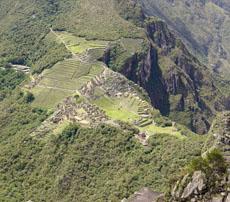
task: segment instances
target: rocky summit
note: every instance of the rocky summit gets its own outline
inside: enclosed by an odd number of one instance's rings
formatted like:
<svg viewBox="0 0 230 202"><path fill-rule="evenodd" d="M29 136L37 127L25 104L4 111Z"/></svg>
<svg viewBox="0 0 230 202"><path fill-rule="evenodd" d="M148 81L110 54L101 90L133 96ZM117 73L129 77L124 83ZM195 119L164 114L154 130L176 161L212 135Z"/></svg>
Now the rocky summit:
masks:
<svg viewBox="0 0 230 202"><path fill-rule="evenodd" d="M120 202L188 202L230 202L229 188L230 134L230 97L229 40L230 4L228 0L107 0L0 0L0 7L0 192L0 201L7 202L25 201L32 202L41 201L80 202L103 201Z"/></svg>

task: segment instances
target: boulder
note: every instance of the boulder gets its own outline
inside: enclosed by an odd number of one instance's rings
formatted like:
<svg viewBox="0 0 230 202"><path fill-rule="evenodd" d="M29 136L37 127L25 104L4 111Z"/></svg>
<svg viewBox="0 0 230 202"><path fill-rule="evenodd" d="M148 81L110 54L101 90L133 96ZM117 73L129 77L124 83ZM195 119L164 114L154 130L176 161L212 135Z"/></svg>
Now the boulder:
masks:
<svg viewBox="0 0 230 202"><path fill-rule="evenodd" d="M183 192L181 198L184 199L190 198L193 194L201 193L206 187L206 178L205 174L200 171L197 171L193 174L191 182L188 183Z"/></svg>
<svg viewBox="0 0 230 202"><path fill-rule="evenodd" d="M136 192L128 199L127 200L123 199L123 201L130 202L160 202L163 201L161 202L165 201L163 200L164 196L162 193L152 191L152 190L146 187L145 187L140 190L141 191Z"/></svg>

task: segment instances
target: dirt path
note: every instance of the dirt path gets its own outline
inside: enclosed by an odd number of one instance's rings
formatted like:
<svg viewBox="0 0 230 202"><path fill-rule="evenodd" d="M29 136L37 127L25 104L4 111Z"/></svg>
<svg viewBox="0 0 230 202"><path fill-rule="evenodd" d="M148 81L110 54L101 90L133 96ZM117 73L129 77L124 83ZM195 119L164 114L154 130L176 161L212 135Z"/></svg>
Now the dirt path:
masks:
<svg viewBox="0 0 230 202"><path fill-rule="evenodd" d="M78 60L83 63L84 62L85 62L87 61L81 58L83 57L79 56L73 52L71 50L63 39L54 31L52 30L54 29L50 28L51 33L52 33L63 43L67 50L71 52L73 58L77 60Z"/></svg>

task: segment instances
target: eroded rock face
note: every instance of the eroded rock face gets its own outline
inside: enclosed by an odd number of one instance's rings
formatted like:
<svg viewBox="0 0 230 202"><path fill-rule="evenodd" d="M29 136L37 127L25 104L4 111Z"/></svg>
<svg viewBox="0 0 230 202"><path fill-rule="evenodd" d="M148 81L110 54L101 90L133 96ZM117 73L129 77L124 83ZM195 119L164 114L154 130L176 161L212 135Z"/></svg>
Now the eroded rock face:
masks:
<svg viewBox="0 0 230 202"><path fill-rule="evenodd" d="M229 202L230 200L230 193L228 193L228 195L226 199L226 202Z"/></svg>
<svg viewBox="0 0 230 202"><path fill-rule="evenodd" d="M212 199L211 202L222 202L223 200L223 196L219 195L221 196L217 196Z"/></svg>
<svg viewBox="0 0 230 202"><path fill-rule="evenodd" d="M153 0L139 0L143 8L144 14L151 16L157 16L164 20L173 30L175 30L180 37L190 50L199 55L203 58L206 58L205 62L214 72L222 74L228 78L229 72L229 50L228 39L226 38L227 34L225 34L229 27L229 17L230 5L228 0L211 0L207 1L203 0L169 0L165 1Z"/></svg>
<svg viewBox="0 0 230 202"><path fill-rule="evenodd" d="M224 96L222 96L215 86L209 73L206 67L201 64L195 57L191 55L182 42L176 38L174 34L169 30L166 24L158 19L151 19L144 25L149 39L148 46L148 50L144 53L134 53L123 62L123 66L118 70L129 79L138 84L145 89L149 96L154 107L160 110L162 114L170 117L170 119L183 124L187 126L197 133L202 134L207 133L210 127L211 120L217 109L209 107L211 102L213 105L218 106L218 110L224 109L224 106L221 100ZM110 57L110 50L107 51L103 60L108 66L113 58Z"/></svg>
<svg viewBox="0 0 230 202"><path fill-rule="evenodd" d="M177 201L186 202L228 202L228 189L227 187L229 182L227 178L223 177L221 184L218 180L214 183L216 185L210 186L210 180L213 176L207 176L201 171L195 171L192 176L187 174L181 179L183 180L178 181L174 187L171 193L171 197L170 201L173 202L179 202Z"/></svg>
<svg viewBox="0 0 230 202"><path fill-rule="evenodd" d="M155 23L148 23L146 27L146 30L148 34L156 45L164 50L164 54L170 53L169 52L169 51L176 47L176 39L174 35L169 30L167 26L163 21L159 20L158 21L157 18Z"/></svg>
<svg viewBox="0 0 230 202"><path fill-rule="evenodd" d="M196 171L196 173L195 171L192 177L192 181L188 184L187 185L184 190L181 196L182 199L188 199L191 195L196 193L197 194L202 192L206 187L206 178L205 174L200 171Z"/></svg>

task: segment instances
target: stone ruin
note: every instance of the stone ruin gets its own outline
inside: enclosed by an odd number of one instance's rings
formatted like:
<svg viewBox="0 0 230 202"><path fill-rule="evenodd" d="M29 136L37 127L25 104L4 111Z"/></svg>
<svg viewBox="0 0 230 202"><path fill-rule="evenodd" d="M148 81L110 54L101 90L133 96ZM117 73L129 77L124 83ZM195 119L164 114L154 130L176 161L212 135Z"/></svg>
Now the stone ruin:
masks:
<svg viewBox="0 0 230 202"><path fill-rule="evenodd" d="M99 75L94 78L81 88L80 91L82 95L89 98L94 99L94 93L96 88L99 87L104 91L107 96L114 97L118 96L122 94L126 93L130 94L133 90L134 92L134 88L128 83L126 78L118 73L114 72L111 70L107 68L105 68L105 70Z"/></svg>
<svg viewBox="0 0 230 202"><path fill-rule="evenodd" d="M26 88L31 89L38 85L41 80L42 80L43 76L44 75L40 74L36 76L32 79L32 80L26 87Z"/></svg>
<svg viewBox="0 0 230 202"><path fill-rule="evenodd" d="M84 96L89 98L89 97L93 96L95 88L98 86L101 86L105 81L107 77L109 72L108 69L106 69L99 75L98 75L95 77L90 81L85 84L80 90L81 94L84 95Z"/></svg>
<svg viewBox="0 0 230 202"><path fill-rule="evenodd" d="M109 119L108 118L103 111L96 106L92 104L85 101L86 102L77 103L75 99L72 97L68 97L62 103L57 106L57 109L53 116L52 115L51 121L54 123L58 123L63 121L66 120L73 122L77 122L81 123L81 121L86 121L92 126L97 125L102 122L104 122Z"/></svg>
<svg viewBox="0 0 230 202"><path fill-rule="evenodd" d="M41 126L35 130L32 134L32 136L43 136L57 127L57 125L65 121L87 125L90 127L93 127L101 123L106 122L109 120L108 118L102 110L98 107L86 101L85 102L77 103L75 98L73 97L67 97L62 103L58 104L56 110L52 116L43 122Z"/></svg>
<svg viewBox="0 0 230 202"><path fill-rule="evenodd" d="M139 132L136 136L135 134L135 139L136 137L143 146L148 146L148 140L149 136L144 132Z"/></svg>
<svg viewBox="0 0 230 202"><path fill-rule="evenodd" d="M139 119L134 121L133 124L137 126L144 127L146 126L154 123L152 117L152 112L151 114L152 109L151 105L146 101L142 100L137 93L136 89L138 85L128 81L127 80L124 76L111 70L107 68L106 67L102 74L96 77L82 87L81 91L80 89L81 94L90 99L97 99L97 96L95 94L95 90L96 88L100 88L105 95L109 97L113 97L120 98L124 97L126 98L131 97L135 102L139 103L138 106L138 114L140 118Z"/></svg>

